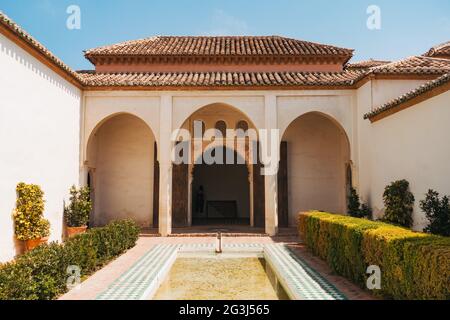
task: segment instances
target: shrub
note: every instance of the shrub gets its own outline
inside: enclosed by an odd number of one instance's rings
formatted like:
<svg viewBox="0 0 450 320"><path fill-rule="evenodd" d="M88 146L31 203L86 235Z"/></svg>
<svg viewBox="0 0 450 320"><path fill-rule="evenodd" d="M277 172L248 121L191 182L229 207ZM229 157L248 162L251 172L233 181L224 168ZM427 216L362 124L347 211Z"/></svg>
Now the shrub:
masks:
<svg viewBox="0 0 450 320"><path fill-rule="evenodd" d="M10 262L0 266L0 300L49 300L55 298L67 291L66 283L68 276L67 267L73 265L80 267L82 278L87 276L112 259L135 245L139 234L139 228L136 223L130 220L124 220L111 223L105 227L92 229L86 233L75 236L63 244L54 243L42 245Z"/></svg>
<svg viewBox="0 0 450 320"><path fill-rule="evenodd" d="M360 212L360 200L356 190L352 187L350 189L350 193L348 197L348 213L349 215L354 217L358 217Z"/></svg>
<svg viewBox="0 0 450 320"><path fill-rule="evenodd" d="M401 299L450 299L450 284L448 280L450 276L450 238L418 233L399 227L380 222L320 212L311 212L299 215L299 228L300 234L306 245L315 254L326 260L333 271L348 278L364 288L366 287L366 270L369 265L378 265L381 270L381 290L374 292L386 298Z"/></svg>
<svg viewBox="0 0 450 320"><path fill-rule="evenodd" d="M48 220L43 219L44 207L44 201L43 199L44 193L38 185L19 183L16 188L17 196L16 208L14 211L13 216L15 228L15 233L18 240L29 240L41 238L49 236L50 232L50 225Z"/></svg>
<svg viewBox="0 0 450 320"><path fill-rule="evenodd" d="M366 204L361 204L360 201L359 195L358 195L356 190L352 187L351 189L350 187L350 193L348 197L348 214L353 217L365 217L370 218L372 215L372 211L370 207Z"/></svg>
<svg viewBox="0 0 450 320"><path fill-rule="evenodd" d="M313 253L326 261L333 271L348 278L361 285L364 283L366 267L363 257L360 252L361 243L364 231L371 228L376 228L377 223L366 219L358 219L346 216L332 214L319 212L301 214L299 217L300 234L307 246L311 249Z"/></svg>
<svg viewBox="0 0 450 320"><path fill-rule="evenodd" d="M405 180L400 180L392 183L386 187L384 192L383 197L385 208L385 214L382 220L395 224L406 227L411 227L413 222L412 216L413 210L414 201L415 201L413 194L409 190L409 182Z"/></svg>
<svg viewBox="0 0 450 320"><path fill-rule="evenodd" d="M433 190L429 190L427 194L425 199L420 201L420 208L425 214L429 221L428 225L425 229L425 231L433 234L445 236L450 236L450 207L449 198L445 195L441 200L439 197L439 193Z"/></svg>
<svg viewBox="0 0 450 320"><path fill-rule="evenodd" d="M360 212L361 210L361 217L364 217L372 219L372 213L373 213L371 208L366 204L362 204L361 207Z"/></svg>
<svg viewBox="0 0 450 320"><path fill-rule="evenodd" d="M64 207L64 215L66 223L68 227L79 227L87 225L92 207L92 203L90 199L90 191L88 187L83 187L78 189L73 185L70 190L70 201L69 205Z"/></svg>

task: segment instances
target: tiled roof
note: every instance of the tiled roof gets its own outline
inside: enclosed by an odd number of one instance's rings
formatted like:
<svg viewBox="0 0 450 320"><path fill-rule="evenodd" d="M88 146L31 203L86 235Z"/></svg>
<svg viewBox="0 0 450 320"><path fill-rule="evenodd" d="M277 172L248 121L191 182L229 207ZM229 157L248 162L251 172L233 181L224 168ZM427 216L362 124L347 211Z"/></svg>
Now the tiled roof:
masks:
<svg viewBox="0 0 450 320"><path fill-rule="evenodd" d="M450 57L450 41L443 43L436 46L430 49L425 55L425 56L432 57L438 57L443 56Z"/></svg>
<svg viewBox="0 0 450 320"><path fill-rule="evenodd" d="M0 25L2 25L16 36L24 41L30 46L37 51L46 58L46 59L57 67L65 72L76 81L79 82L78 74L74 71L57 57L38 41L30 35L5 14L0 11Z"/></svg>
<svg viewBox="0 0 450 320"><path fill-rule="evenodd" d="M450 83L450 73L447 73L434 80L428 82L411 91L376 108L370 112L364 115L364 119L369 119L374 117L386 111L391 110L397 107L403 103L411 100L412 99L431 91L432 90L447 84Z"/></svg>
<svg viewBox="0 0 450 320"><path fill-rule="evenodd" d="M348 69L368 69L374 67L385 65L391 63L391 61L386 61L370 59L368 60L351 63L348 63L345 68Z"/></svg>
<svg viewBox="0 0 450 320"><path fill-rule="evenodd" d="M341 72L266 72L250 73L228 72L207 72L153 73L100 73L84 72L80 74L86 85L91 87L112 86L116 87L133 86L158 87L239 87L290 86L294 87L299 86L351 86L359 79L364 76L364 72L358 71L345 71Z"/></svg>
<svg viewBox="0 0 450 320"><path fill-rule="evenodd" d="M369 74L396 75L440 75L450 71L450 60L425 57L420 56L407 58L399 61L385 64L373 62L379 66L371 67L351 67L341 72L259 72L255 73L237 72L183 72L161 73L136 73L132 72L118 73L105 73L85 72L79 73L86 86L114 86L118 87L131 86L160 87L179 87L183 86L192 87L201 87L214 86L218 87L233 86L329 86L351 86ZM360 65L369 65L369 62L365 62Z"/></svg>
<svg viewBox="0 0 450 320"><path fill-rule="evenodd" d="M373 74L443 74L450 71L450 60L429 57L417 56L413 56L394 62L371 68L370 71Z"/></svg>
<svg viewBox="0 0 450 320"><path fill-rule="evenodd" d="M352 56L353 50L344 48L277 36L156 36L148 38L124 42L112 45L91 49L85 52L86 57L106 55L156 55L171 56L175 55L192 56L227 56L231 55L238 56L246 55L255 56L286 55L290 56L295 55L317 55L321 56L328 55L333 55Z"/></svg>

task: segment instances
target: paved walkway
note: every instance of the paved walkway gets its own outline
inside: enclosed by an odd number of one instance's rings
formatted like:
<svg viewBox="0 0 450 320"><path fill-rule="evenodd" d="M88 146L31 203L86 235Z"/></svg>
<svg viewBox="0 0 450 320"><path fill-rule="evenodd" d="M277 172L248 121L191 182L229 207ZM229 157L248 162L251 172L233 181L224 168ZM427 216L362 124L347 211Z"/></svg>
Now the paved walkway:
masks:
<svg viewBox="0 0 450 320"><path fill-rule="evenodd" d="M158 244L189 244L206 243L215 244L216 237L147 237L143 236L138 240L137 245L113 261L84 281L79 287L72 290L61 297L60 300L92 300L107 289L113 282L134 265L137 260L138 260L154 246ZM299 244L298 238L291 236L284 236L271 238L266 236L242 236L238 237L223 237L223 244L253 243L258 244L285 243L289 245L297 255L305 261L351 300L357 300L374 299L369 293L361 289L344 278L333 274L326 264L326 263L310 254L302 244Z"/></svg>

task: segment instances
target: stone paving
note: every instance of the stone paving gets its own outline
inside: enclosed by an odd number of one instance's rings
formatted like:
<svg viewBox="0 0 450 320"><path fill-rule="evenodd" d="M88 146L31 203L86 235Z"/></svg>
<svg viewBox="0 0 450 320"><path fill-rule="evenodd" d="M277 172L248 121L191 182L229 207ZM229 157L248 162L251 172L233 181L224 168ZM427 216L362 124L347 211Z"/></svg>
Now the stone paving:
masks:
<svg viewBox="0 0 450 320"><path fill-rule="evenodd" d="M159 244L215 244L216 238L211 236L192 237L150 237L142 236L138 241L136 246L125 253L88 278L77 288L73 289L59 298L62 300L94 300L109 287L128 270L153 247ZM329 282L331 283L350 300L360 300L375 299L372 295L353 284L345 278L335 275L326 264L325 262L309 253L304 246L299 241L297 237L291 236L272 237L262 236L242 236L238 237L224 237L223 240L224 245L235 244L263 244L284 243L288 245L295 254L303 260Z"/></svg>

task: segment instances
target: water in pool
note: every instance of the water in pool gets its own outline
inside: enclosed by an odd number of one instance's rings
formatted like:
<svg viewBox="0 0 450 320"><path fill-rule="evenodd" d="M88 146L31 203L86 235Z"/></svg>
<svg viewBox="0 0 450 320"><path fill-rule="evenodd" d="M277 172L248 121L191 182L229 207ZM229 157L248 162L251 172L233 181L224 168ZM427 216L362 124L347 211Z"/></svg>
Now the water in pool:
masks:
<svg viewBox="0 0 450 320"><path fill-rule="evenodd" d="M183 257L176 260L170 271L153 298L156 300L275 300L288 299L287 295L279 284L276 278L264 259L255 257L245 258L222 258L218 257L207 257L197 258Z"/></svg>

